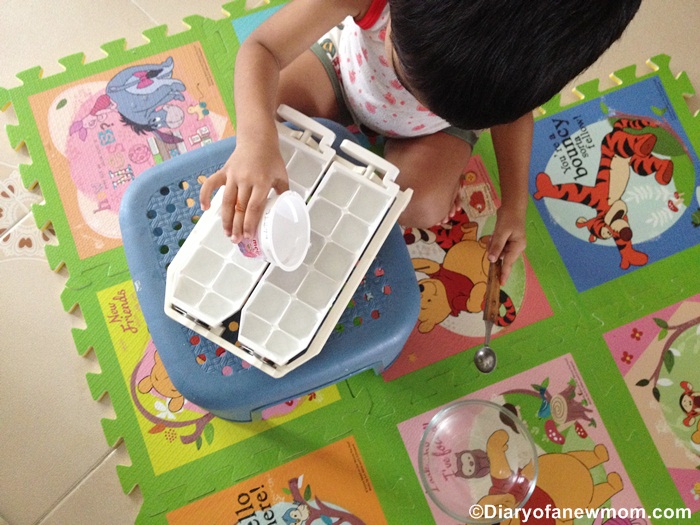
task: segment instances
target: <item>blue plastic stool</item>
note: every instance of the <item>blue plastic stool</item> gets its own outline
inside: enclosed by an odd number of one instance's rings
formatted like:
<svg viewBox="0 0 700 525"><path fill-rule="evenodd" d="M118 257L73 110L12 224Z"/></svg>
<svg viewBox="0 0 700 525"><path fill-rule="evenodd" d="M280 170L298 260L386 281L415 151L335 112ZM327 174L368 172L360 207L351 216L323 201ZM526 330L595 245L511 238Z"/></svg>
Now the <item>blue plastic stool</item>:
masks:
<svg viewBox="0 0 700 525"><path fill-rule="evenodd" d="M420 296L409 254L398 226L393 229L321 353L302 366L279 379L274 379L166 316L164 312L166 269L202 214L199 204L199 191L203 180L221 167L235 148L235 138L228 138L167 161L148 170L131 183L122 200L120 211L120 223L127 260L143 314L158 352L173 384L187 400L222 418L237 421L250 421L263 410L333 384L370 368L380 374L397 358L416 322L419 310ZM345 138L355 139L346 129L332 122L322 121L324 125L332 129L338 138L335 147ZM236 332L226 334L234 343Z"/></svg>

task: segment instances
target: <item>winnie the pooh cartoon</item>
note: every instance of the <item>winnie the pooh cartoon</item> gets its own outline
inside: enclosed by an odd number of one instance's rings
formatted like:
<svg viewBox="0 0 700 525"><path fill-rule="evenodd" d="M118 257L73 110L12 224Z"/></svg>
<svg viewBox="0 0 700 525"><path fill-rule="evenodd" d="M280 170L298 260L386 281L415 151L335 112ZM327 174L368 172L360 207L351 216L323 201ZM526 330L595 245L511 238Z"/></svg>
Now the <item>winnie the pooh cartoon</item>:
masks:
<svg viewBox="0 0 700 525"><path fill-rule="evenodd" d="M144 394L149 392L153 389L162 396L169 398L168 405L168 409L172 412L178 412L184 405L185 399L174 386L163 364L157 351L154 354L155 361L150 374L141 379L138 384L138 391Z"/></svg>
<svg viewBox="0 0 700 525"><path fill-rule="evenodd" d="M596 509L624 488L621 477L615 472L608 474L606 482L595 484L589 470L608 461L609 457L606 447L599 443L593 450L543 454L538 459L538 472L535 489L522 510L531 512L535 508L546 509L548 504L551 509ZM534 475L534 466L530 462L516 473L512 471L506 456L509 436L505 430L497 430L488 439L486 452L489 460L492 486L488 494L478 501L483 508L487 505L514 510L527 493ZM573 525L573 519L557 519L552 511L552 517L539 519L535 522L542 525ZM520 525L523 513L510 519L501 520L501 525Z"/></svg>
<svg viewBox="0 0 700 525"><path fill-rule="evenodd" d="M463 311L475 313L482 310L489 264L486 254L489 238L485 237L477 239L477 224L471 222L460 226L463 232L462 240L454 245L446 254L442 265L430 259L417 258L412 260L415 271L427 274L428 278L420 280L421 300L418 331L426 334L450 315L456 316Z"/></svg>
<svg viewBox="0 0 700 525"><path fill-rule="evenodd" d="M418 332L427 333L450 316L459 316L462 312L475 313L482 312L490 262L487 257L487 249L491 236L477 237L478 223L469 222L459 226L463 237L448 250L441 264L426 258L412 258L414 270L429 276L418 281L421 294L420 309L418 319ZM511 324L515 318L516 312L512 301L502 289L500 299L501 306L505 308L505 314L499 315L497 326L505 326Z"/></svg>

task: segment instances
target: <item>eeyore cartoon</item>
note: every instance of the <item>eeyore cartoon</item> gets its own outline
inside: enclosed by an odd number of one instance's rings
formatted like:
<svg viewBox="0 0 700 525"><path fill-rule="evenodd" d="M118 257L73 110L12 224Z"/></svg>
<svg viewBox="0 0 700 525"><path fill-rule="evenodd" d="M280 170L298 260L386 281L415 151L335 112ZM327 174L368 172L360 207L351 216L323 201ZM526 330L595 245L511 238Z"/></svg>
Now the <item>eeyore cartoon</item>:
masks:
<svg viewBox="0 0 700 525"><path fill-rule="evenodd" d="M174 100L185 101L183 93L186 88L182 81L172 78L174 63L172 57L168 57L162 64L146 64L129 67L116 74L107 84L106 93L116 104L122 121L133 129L136 134L151 132L167 143L183 142L181 138L169 133L163 133L160 129L165 127L173 129L178 127L184 122L184 112L180 107L168 103Z"/></svg>

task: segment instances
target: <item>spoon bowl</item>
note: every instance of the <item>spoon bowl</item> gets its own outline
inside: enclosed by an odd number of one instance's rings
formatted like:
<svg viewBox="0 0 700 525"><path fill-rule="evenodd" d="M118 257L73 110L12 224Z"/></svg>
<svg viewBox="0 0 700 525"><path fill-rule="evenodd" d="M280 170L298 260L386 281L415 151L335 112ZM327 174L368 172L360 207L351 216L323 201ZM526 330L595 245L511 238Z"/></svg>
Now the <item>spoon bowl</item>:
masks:
<svg viewBox="0 0 700 525"><path fill-rule="evenodd" d="M483 373L487 374L491 372L496 368L497 362L497 357L495 351L489 346L483 346L474 354L474 362L478 370Z"/></svg>

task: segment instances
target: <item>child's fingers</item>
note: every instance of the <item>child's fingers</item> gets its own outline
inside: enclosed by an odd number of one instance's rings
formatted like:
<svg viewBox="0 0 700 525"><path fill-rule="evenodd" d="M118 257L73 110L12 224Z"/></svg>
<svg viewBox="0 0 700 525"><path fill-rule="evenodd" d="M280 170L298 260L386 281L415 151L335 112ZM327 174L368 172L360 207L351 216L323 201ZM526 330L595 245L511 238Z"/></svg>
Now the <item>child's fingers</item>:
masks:
<svg viewBox="0 0 700 525"><path fill-rule="evenodd" d="M278 179L273 186L277 194L281 194L289 190L289 181L285 171L285 176Z"/></svg>
<svg viewBox="0 0 700 525"><path fill-rule="evenodd" d="M224 192L221 209L221 214L222 226L227 237L232 237L233 231L232 226L235 210L234 210L238 197L238 189L234 182L224 186Z"/></svg>
<svg viewBox="0 0 700 525"><path fill-rule="evenodd" d="M218 171L206 179L202 185L199 196L201 209L205 211L211 206L211 196L215 190L225 184L226 180L226 176L222 171Z"/></svg>
<svg viewBox="0 0 700 525"><path fill-rule="evenodd" d="M244 187L238 186L236 189L236 198L233 202L233 206L228 207L232 211L231 234L231 238L232 242L237 243L241 242L244 237L244 232L243 228L246 215L248 211L251 189L250 187Z"/></svg>
<svg viewBox="0 0 700 525"><path fill-rule="evenodd" d="M504 255L501 271L500 282L501 286L505 285L511 272L512 266L517 258L517 256L514 257L511 253L506 253L505 257Z"/></svg>
<svg viewBox="0 0 700 525"><path fill-rule="evenodd" d="M507 238L498 236L494 234L492 235L488 249L488 257L489 261L493 263L502 257L503 252L507 239Z"/></svg>
<svg viewBox="0 0 700 525"><path fill-rule="evenodd" d="M512 267L524 251L526 244L523 239L508 242L501 255L502 259L501 285L505 285L511 272Z"/></svg>
<svg viewBox="0 0 700 525"><path fill-rule="evenodd" d="M243 219L242 226L243 234L245 238L252 238L256 234L258 225L262 217L268 197L269 190L264 187L256 187L258 186L252 188Z"/></svg>

